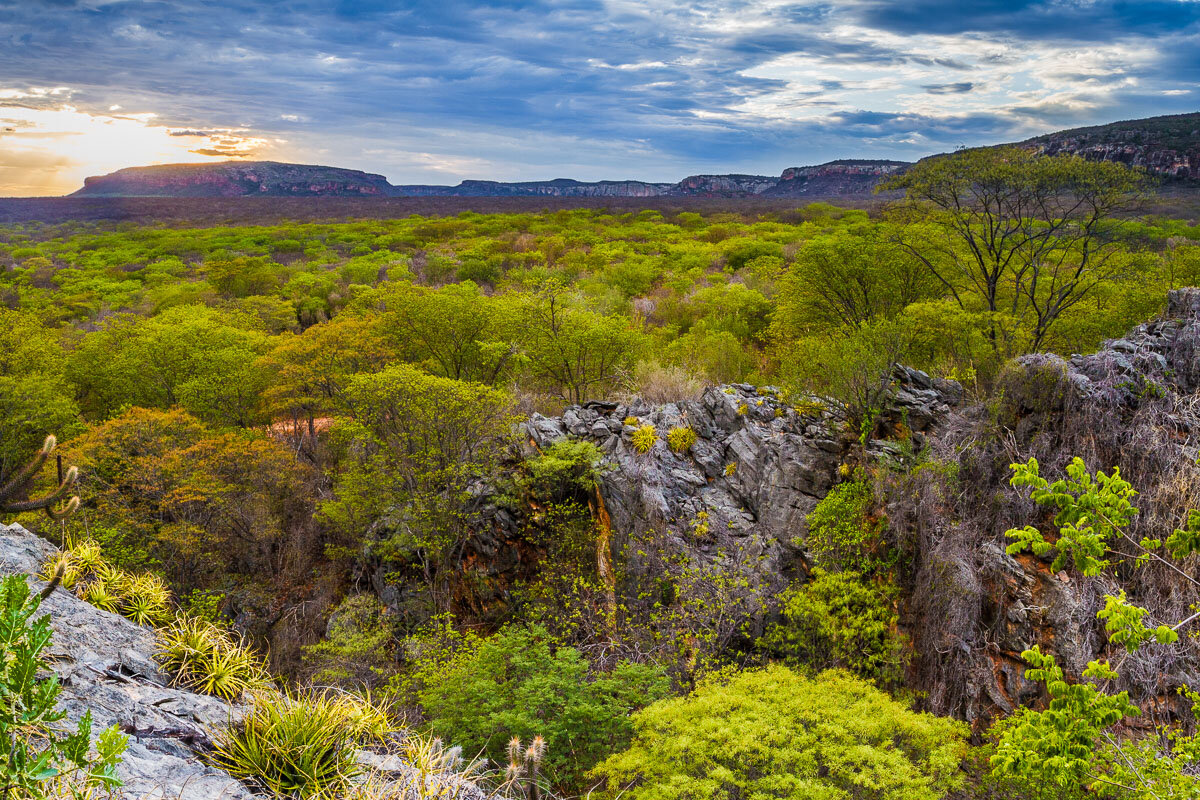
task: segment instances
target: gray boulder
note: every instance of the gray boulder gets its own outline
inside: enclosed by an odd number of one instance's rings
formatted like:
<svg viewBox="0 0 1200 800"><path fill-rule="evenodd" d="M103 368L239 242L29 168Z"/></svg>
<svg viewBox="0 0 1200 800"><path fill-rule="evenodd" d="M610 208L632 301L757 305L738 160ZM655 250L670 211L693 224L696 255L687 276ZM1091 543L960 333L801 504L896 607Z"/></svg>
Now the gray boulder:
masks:
<svg viewBox="0 0 1200 800"><path fill-rule="evenodd" d="M237 709L217 699L175 688L153 660L154 633L117 615L94 607L59 588L44 601L40 611L50 615L54 634L46 653L64 687L59 704L67 713L67 722L76 723L89 708L93 713L95 734L114 724L129 736L129 745L119 770L127 796L147 800L235 800L254 797L242 784L226 774L203 764L197 754L208 744L210 733L226 722ZM18 525L0 526L0 576L21 573L36 576L57 548ZM39 589L45 584L35 580L31 584Z"/></svg>

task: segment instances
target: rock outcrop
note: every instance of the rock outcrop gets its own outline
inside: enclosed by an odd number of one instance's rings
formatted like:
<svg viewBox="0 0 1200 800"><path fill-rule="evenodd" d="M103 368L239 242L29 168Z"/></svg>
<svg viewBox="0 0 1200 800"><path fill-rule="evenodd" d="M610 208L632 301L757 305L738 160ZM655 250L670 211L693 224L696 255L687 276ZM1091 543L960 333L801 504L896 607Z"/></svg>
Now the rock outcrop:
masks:
<svg viewBox="0 0 1200 800"><path fill-rule="evenodd" d="M89 708L94 716L94 734L114 724L129 736L129 745L119 770L127 796L147 800L248 800L253 796L239 781L202 763L197 754L207 746L211 732L227 722L236 709L217 699L175 688L154 662L154 633L117 615L100 610L59 588L42 603L41 611L50 615L54 634L46 653L64 688L60 701L70 723L76 723ZM0 526L0 574L37 574L55 551L54 546L17 525Z"/></svg>
<svg viewBox="0 0 1200 800"><path fill-rule="evenodd" d="M1051 571L1052 555L1006 554L1005 530L1033 524L1053 539L1052 513L1034 506L1023 492L1007 487L1010 463L1037 457L1043 477L1058 478L1072 457L1081 457L1092 471L1117 467L1138 491L1139 513L1127 530L1134 540L1166 537L1200 502L1200 468L1196 464L1200 427L1196 398L1200 387L1200 289L1171 291L1166 315L1103 344L1095 353L1065 359L1044 353L1020 357L1000 374L993 403L959 410L942 424L948 431L932 441L948 479L933 480L934 469L897 487L888 511L892 527L915 544L916 556L902 622L914 639L915 664L911 680L931 709L979 724L1041 698L1041 687L1026 679L1022 651L1035 645L1055 655L1069 677L1077 680L1090 661L1104 657L1121 664L1121 687L1129 689L1135 702L1168 717L1181 711L1175 689L1200 682L1200 643L1186 636L1176 648L1150 645L1130 656L1111 646L1096 614L1104 605L1104 596L1126 589L1132 602L1150 609L1153 618L1164 621L1187 619L1196 600L1195 588L1164 566L1122 571L1120 581L1106 573L1088 578L1073 570ZM1200 577L1194 558L1181 567Z"/></svg>
<svg viewBox="0 0 1200 800"><path fill-rule="evenodd" d="M214 164L178 164L127 168L102 176L86 178L84 187L71 196L79 197L386 197L393 189L383 176L354 170L321 166L263 162L228 161Z"/></svg>
<svg viewBox="0 0 1200 800"><path fill-rule="evenodd" d="M1116 162L1143 168L1152 173L1168 178L1192 181L1200 180L1200 112L1118 122L1099 126L1068 130L1033 138L1020 144L1048 154L1072 154L1091 160Z"/></svg>
<svg viewBox="0 0 1200 800"><path fill-rule="evenodd" d="M605 454L606 469L600 481L600 494L611 531L614 557L619 557L635 535L654 529L668 536L676 550L695 562L738 558L751 585L777 590L802 566L806 517L834 484L854 442L845 435L839 415L817 403L797 409L781 401L776 390L739 384L707 388L697 400L653 406L637 399L627 404L596 402L570 408L554 419L535 415L523 426L530 454L568 436L595 442ZM932 379L920 371L898 368L890 413L895 421L905 419L918 450L931 427L962 398L957 383ZM635 426L625 423L628 416L655 427L659 441L647 452L639 453L631 441ZM696 434L695 444L686 452L674 452L666 441L670 429L689 426ZM871 441L869 450L884 457L897 454L895 442ZM637 555L630 555L625 571L638 573ZM702 521L704 535L696 535L698 521Z"/></svg>

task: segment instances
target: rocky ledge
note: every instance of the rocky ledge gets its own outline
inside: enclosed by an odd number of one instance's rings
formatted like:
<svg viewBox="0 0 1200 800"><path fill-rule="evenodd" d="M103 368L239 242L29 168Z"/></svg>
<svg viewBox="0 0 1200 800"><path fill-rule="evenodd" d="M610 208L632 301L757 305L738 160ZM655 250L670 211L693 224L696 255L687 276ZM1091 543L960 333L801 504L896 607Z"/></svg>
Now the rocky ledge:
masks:
<svg viewBox="0 0 1200 800"><path fill-rule="evenodd" d="M217 699L175 688L154 662L155 634L117 615L96 608L59 588L44 601L40 611L50 615L54 634L46 653L64 688L60 702L69 723L76 723L88 709L92 710L95 734L114 724L129 736L129 745L119 770L127 796L147 800L248 800L254 795L229 775L204 765L197 754L208 746L210 732L225 723L237 709ZM0 574L38 574L57 548L18 525L0 526ZM38 589L45 585L36 580L32 582Z"/></svg>

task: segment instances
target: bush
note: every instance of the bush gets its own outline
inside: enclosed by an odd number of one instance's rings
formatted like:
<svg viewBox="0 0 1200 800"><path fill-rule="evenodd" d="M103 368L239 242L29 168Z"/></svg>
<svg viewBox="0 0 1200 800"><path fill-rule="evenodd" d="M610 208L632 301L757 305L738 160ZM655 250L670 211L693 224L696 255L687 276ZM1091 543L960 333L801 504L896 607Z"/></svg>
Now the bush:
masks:
<svg viewBox="0 0 1200 800"><path fill-rule="evenodd" d="M450 660L433 659L419 696L433 734L462 746L468 752L482 752L499 764L505 762L507 741L514 735L528 741L541 734L548 747L542 769L547 779L559 789L581 788L586 772L608 754L626 745L632 732L628 713L667 695L669 685L661 669L622 662L609 673L594 673L577 649L558 646L542 628L507 627L494 636L464 648Z"/></svg>
<svg viewBox="0 0 1200 800"><path fill-rule="evenodd" d="M696 442L698 438L696 432L692 428L685 426L679 426L671 429L668 433L668 444L671 450L677 453L684 453L689 451Z"/></svg>
<svg viewBox="0 0 1200 800"><path fill-rule="evenodd" d="M354 753L359 731L348 711L350 707L342 697L328 693L307 695L261 696L240 721L233 724L218 737L213 755L213 762L234 777L277 797L302 799L328 797L346 787L359 771Z"/></svg>
<svg viewBox="0 0 1200 800"><path fill-rule="evenodd" d="M61 552L45 566L43 576L48 580L60 571L63 588L73 589L79 597L97 608L124 616L139 625L159 625L170 619L171 595L164 581L157 575L149 572L134 574L114 567L106 560L99 544L92 540L84 540L68 550Z"/></svg>
<svg viewBox="0 0 1200 800"><path fill-rule="evenodd" d="M654 446L657 441L657 432L655 426L651 424L644 424L637 428L633 433L631 439L635 451L640 454L644 454L650 451Z"/></svg>
<svg viewBox="0 0 1200 800"><path fill-rule="evenodd" d="M867 583L856 573L826 573L819 569L814 569L807 584L788 590L783 597L783 622L772 625L763 642L775 654L796 665L808 665L819 669L841 667L884 685L900 685L906 663L903 637L896 630L898 619L894 608L898 593L893 583Z"/></svg>
<svg viewBox="0 0 1200 800"><path fill-rule="evenodd" d="M885 521L870 514L875 502L873 489L864 479L843 482L834 487L817 505L807 518L809 529L803 543L821 566L831 570L847 570L867 573L889 566L892 558L888 553L882 536Z"/></svg>
<svg viewBox="0 0 1200 800"><path fill-rule="evenodd" d="M200 618L181 615L169 626L160 632L157 659L162 666L174 675L175 682L192 690L220 697L228 701L236 701L246 693L268 685L268 675L262 661L251 651L233 638L230 633Z"/></svg>
<svg viewBox="0 0 1200 800"><path fill-rule="evenodd" d="M48 615L33 621L43 599L31 594L25 575L7 576L0 585L0 713L0 784L5 798L56 798L118 788L121 784L115 770L128 741L114 726L102 732L96 742L96 756L90 756L92 721L91 711L86 712L74 732L65 733L57 727L67 714L56 707L62 690L56 675L46 675L48 665L42 654L52 637Z"/></svg>
<svg viewBox="0 0 1200 800"><path fill-rule="evenodd" d="M518 481L526 491L543 502L556 502L589 497L595 490L598 480L605 470L603 451L594 442L578 439L563 439L551 445L538 455L525 462L525 474Z"/></svg>
<svg viewBox="0 0 1200 800"><path fill-rule="evenodd" d="M690 696L659 702L633 715L635 735L631 748L606 760L592 773L606 782L610 796L622 795L632 800L724 800L735 797L790 800L870 798L874 800L936 800L959 787L966 726L960 722L912 712L872 686L845 673L832 670L810 680L780 665L736 674L726 682L705 682Z"/></svg>

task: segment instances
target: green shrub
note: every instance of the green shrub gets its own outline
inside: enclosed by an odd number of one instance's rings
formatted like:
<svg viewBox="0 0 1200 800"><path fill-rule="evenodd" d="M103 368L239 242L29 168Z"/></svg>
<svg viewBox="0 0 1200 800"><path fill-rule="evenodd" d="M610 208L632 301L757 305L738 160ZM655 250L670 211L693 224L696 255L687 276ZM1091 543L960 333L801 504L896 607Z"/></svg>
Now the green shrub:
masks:
<svg viewBox="0 0 1200 800"><path fill-rule="evenodd" d="M305 647L304 661L313 669L313 679L320 684L372 686L385 682L395 673L393 650L395 627L382 602L372 594L350 596L341 602L330 617L327 636L316 644Z"/></svg>
<svg viewBox="0 0 1200 800"><path fill-rule="evenodd" d="M240 721L236 722L218 736L212 758L215 764L236 778L280 798L322 798L332 796L346 787L358 771L355 755L355 731L344 704L336 695L326 694L261 696Z"/></svg>
<svg viewBox="0 0 1200 800"><path fill-rule="evenodd" d="M633 433L631 439L635 451L640 454L644 454L650 451L657 441L657 432L655 426L647 423L637 428Z"/></svg>
<svg viewBox="0 0 1200 800"><path fill-rule="evenodd" d="M875 501L873 489L866 481L860 479L842 483L834 487L817 505L807 518L809 529L803 543L821 566L828 569L870 572L890 565L890 558L883 540L884 521L870 514Z"/></svg>
<svg viewBox="0 0 1200 800"><path fill-rule="evenodd" d="M236 701L248 692L268 686L269 680L265 666L259 657L239 642L227 631L201 618L180 615L174 622L159 633L159 647L156 657L166 670L173 674L175 682L194 691L217 696L229 701Z"/></svg>
<svg viewBox="0 0 1200 800"><path fill-rule="evenodd" d="M558 789L582 789L585 773L608 754L625 746L632 732L628 713L667 695L669 683L659 668L622 662L609 673L594 673L577 649L558 646L542 628L507 627L499 633L463 649L451 660L434 659L418 696L435 735L462 746L466 752L482 752L498 763L503 763L509 738L516 736L528 741L541 734L549 747L541 771Z"/></svg>
<svg viewBox="0 0 1200 800"><path fill-rule="evenodd" d="M42 598L32 595L24 575L11 575L0 582L0 698L0 784L3 798L40 800L114 789L122 785L115 772L128 741L115 726L102 731L95 744L96 756L90 756L92 713L87 711L73 732L65 733L57 726L67 715L57 707L62 688L56 675L46 675L49 666L42 654L52 636L48 615L34 620Z"/></svg>
<svg viewBox="0 0 1200 800"><path fill-rule="evenodd" d="M549 446L537 456L525 461L525 473L519 481L525 489L542 501L554 502L572 499L582 492L585 497L594 491L598 480L605 470L603 451L595 444L589 441L577 439L563 439Z"/></svg>
<svg viewBox="0 0 1200 800"><path fill-rule="evenodd" d="M780 665L737 674L725 682L703 682L693 695L658 702L633 715L635 734L632 747L597 766L592 775L605 781L611 797L622 796L632 800L727 800L731 798L777 798L789 800L870 798L874 800L937 800L962 785L959 764L965 752L966 726L960 722L912 712L871 685L840 671L828 671L811 680Z"/></svg>
<svg viewBox="0 0 1200 800"><path fill-rule="evenodd" d="M163 624L171 618L171 593L160 576L148 572L133 574L112 566L106 559L99 543L91 539L78 542L73 547L58 554L46 564L42 574L48 580L61 570L63 588L73 589L79 597L97 608L122 615L139 625L147 626Z"/></svg>
<svg viewBox="0 0 1200 800"><path fill-rule="evenodd" d="M692 428L685 426L678 426L671 429L668 433L668 444L671 450L677 453L684 453L689 451L696 442L698 438L697 434Z"/></svg>
<svg viewBox="0 0 1200 800"><path fill-rule="evenodd" d="M828 573L815 568L804 585L790 589L783 596L783 621L775 624L769 629L763 643L772 652L792 664L819 668L841 667L884 685L900 685L906 662L905 640L897 631L895 604L898 592L892 583L866 582L856 573Z"/></svg>

